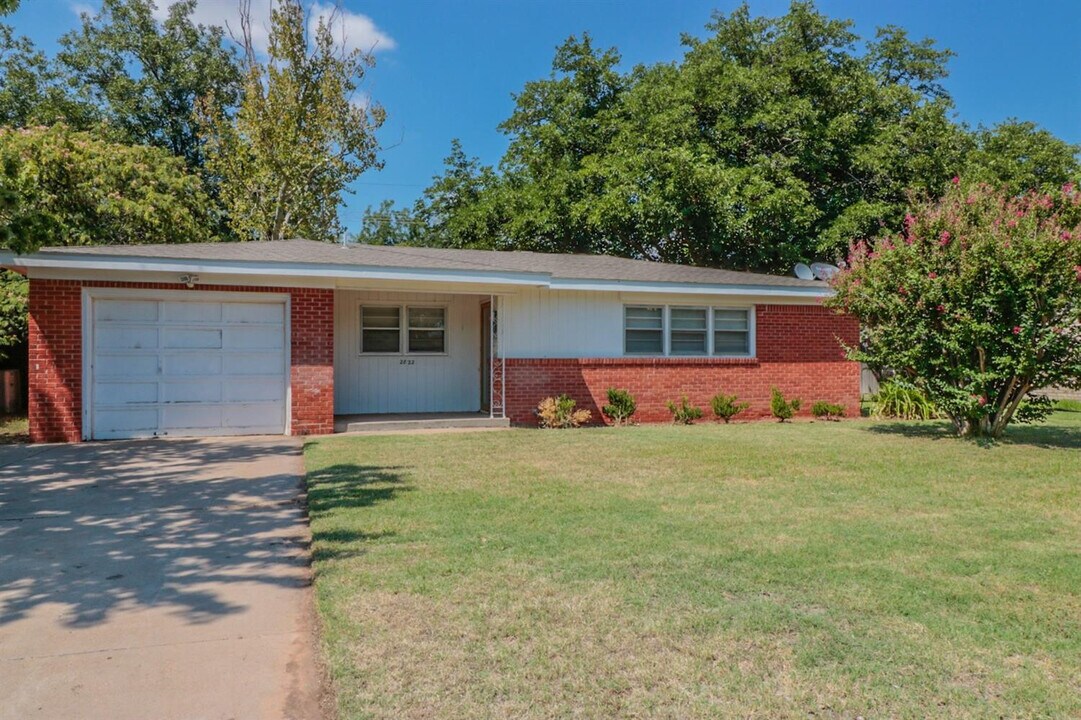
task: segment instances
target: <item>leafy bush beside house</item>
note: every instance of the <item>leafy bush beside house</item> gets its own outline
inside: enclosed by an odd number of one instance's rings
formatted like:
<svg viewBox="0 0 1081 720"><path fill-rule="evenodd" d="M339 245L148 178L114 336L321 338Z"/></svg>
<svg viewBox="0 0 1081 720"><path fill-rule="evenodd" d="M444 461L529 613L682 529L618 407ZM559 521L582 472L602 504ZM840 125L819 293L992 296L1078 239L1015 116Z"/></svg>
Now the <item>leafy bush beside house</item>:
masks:
<svg viewBox="0 0 1081 720"><path fill-rule="evenodd" d="M812 406L812 415L817 418L829 421L835 421L845 417L845 410L842 405L831 403L824 401L816 401Z"/></svg>
<svg viewBox="0 0 1081 720"><path fill-rule="evenodd" d="M614 424L621 425L631 422L631 418L637 409L636 401L629 391L610 387L607 391L608 404L604 405L602 409L603 414L611 419Z"/></svg>
<svg viewBox="0 0 1081 720"><path fill-rule="evenodd" d="M801 406L801 401L798 397L787 401L782 392L774 386L771 390L771 414L781 422L784 422L792 418Z"/></svg>
<svg viewBox="0 0 1081 720"><path fill-rule="evenodd" d="M586 409L576 409L577 402L565 394L555 397L548 397L541 401L536 411L540 427L544 428L557 429L573 428L589 422L592 418L592 412Z"/></svg>
<svg viewBox="0 0 1081 720"><path fill-rule="evenodd" d="M728 424L734 416L742 412L750 407L750 402L738 402L737 395L726 395L721 392L711 398L711 407L715 416L726 424Z"/></svg>
<svg viewBox="0 0 1081 720"><path fill-rule="evenodd" d="M918 389L899 380L890 380L881 384L878 392L872 397L871 416L878 418L892 418L908 420L929 420L939 416L938 412L933 403Z"/></svg>
<svg viewBox="0 0 1081 720"><path fill-rule="evenodd" d="M702 409L689 403L688 397L685 395L680 398L679 404L673 401L667 401L666 406L672 414L674 424L684 424L688 425L692 424L703 416Z"/></svg>
<svg viewBox="0 0 1081 720"><path fill-rule="evenodd" d="M919 389L951 421L960 435L1000 437L1010 423L1038 420L1050 411L1050 404L1031 396L1035 389L1058 385L1073 387L1081 386L1081 194L1072 183L1050 193L1031 192L1020 196L982 184L969 185L956 178L942 200L919 204L905 219L903 232L854 244L847 268L832 280L837 293L828 303L858 318L862 329L861 347L848 349L850 358L894 369L900 379Z"/></svg>

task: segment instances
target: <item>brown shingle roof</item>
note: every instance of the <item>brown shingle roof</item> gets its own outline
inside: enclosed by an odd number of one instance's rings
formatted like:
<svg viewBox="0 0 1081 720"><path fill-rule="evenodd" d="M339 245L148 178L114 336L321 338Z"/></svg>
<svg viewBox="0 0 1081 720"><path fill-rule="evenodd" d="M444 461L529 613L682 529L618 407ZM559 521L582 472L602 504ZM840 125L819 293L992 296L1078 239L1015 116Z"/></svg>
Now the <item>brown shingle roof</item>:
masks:
<svg viewBox="0 0 1081 720"><path fill-rule="evenodd" d="M555 279L782 287L826 289L824 283L790 277L680 265L599 255L541 253L522 251L502 251L352 244L344 245L304 240L287 240L270 242L208 243L44 248L39 253L50 256L70 256L125 257L170 260L272 263L286 265L318 265L488 272L540 273Z"/></svg>

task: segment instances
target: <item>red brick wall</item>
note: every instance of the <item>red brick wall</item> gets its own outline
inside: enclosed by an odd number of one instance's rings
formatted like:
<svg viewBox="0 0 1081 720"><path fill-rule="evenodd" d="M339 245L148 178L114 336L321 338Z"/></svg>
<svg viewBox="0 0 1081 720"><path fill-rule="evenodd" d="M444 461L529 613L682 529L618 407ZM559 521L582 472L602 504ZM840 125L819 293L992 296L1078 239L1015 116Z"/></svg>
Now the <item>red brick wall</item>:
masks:
<svg viewBox="0 0 1081 720"><path fill-rule="evenodd" d="M81 291L83 287L114 287L173 290L184 290L186 286L175 284L31 279L30 283L29 330L30 359L29 368L29 412L30 434L33 442L73 442L81 439L82 391L82 318ZM291 377L292 413L291 432L296 435L333 433L333 290L321 289L200 285L194 291L276 292L291 294Z"/></svg>
<svg viewBox="0 0 1081 720"><path fill-rule="evenodd" d="M817 306L759 305L756 314L756 359L672 358L522 359L507 359L507 414L514 423L535 424L534 409L543 397L567 393L593 412L595 420L603 418L599 408L605 404L608 387L628 389L639 403L635 418L641 422L663 422L672 420L665 403L685 395L711 417L709 399L718 392L737 395L752 406L739 417L746 419L769 417L770 388L777 385L787 397L800 397L804 404L800 414L809 415L813 401L822 400L842 404L850 416L859 415L860 365L846 360L839 340L852 345L859 339L856 320Z"/></svg>

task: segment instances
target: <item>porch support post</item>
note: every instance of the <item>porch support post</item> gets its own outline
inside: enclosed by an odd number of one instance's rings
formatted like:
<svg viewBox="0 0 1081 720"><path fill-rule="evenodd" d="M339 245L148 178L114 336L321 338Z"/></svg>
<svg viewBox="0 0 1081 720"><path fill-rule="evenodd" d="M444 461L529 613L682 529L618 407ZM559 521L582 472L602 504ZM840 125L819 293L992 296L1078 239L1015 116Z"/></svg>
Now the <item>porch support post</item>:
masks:
<svg viewBox="0 0 1081 720"><path fill-rule="evenodd" d="M501 301L500 296L490 295L489 307L490 311L490 329L489 348L490 352L489 395L490 418L505 418L505 364L503 356L502 337L499 326L499 305Z"/></svg>

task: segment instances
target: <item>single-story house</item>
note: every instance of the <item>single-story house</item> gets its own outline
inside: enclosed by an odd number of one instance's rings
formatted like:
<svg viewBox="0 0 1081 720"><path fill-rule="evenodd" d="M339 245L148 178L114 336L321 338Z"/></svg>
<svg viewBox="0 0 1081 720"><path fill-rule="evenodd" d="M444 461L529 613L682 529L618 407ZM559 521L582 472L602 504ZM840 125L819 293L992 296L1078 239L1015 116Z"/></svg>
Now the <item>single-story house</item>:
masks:
<svg viewBox="0 0 1081 720"><path fill-rule="evenodd" d="M720 390L752 403L746 417L768 416L770 386L803 399L805 411L813 400L836 402L858 415L861 367L845 358L840 342L856 342L857 322L821 306L830 291L822 282L602 256L337 244L292 240L266 242L48 248L26 255L0 254L0 265L28 275L30 290L29 430L34 441L70 441L167 435L318 434L334 432L335 416L417 413L479 413L517 423L535 423L534 408L546 396L568 393L599 420L608 387L626 388L638 398L640 422L668 421L666 402L684 395L707 410L709 398Z"/></svg>

